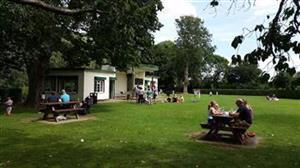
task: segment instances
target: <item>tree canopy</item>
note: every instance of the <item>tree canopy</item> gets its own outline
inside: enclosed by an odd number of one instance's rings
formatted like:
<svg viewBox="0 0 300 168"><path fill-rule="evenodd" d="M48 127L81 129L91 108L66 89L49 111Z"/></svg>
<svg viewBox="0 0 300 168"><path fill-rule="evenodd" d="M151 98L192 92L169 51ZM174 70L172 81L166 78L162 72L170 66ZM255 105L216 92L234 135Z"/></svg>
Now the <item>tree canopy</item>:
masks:
<svg viewBox="0 0 300 168"><path fill-rule="evenodd" d="M211 44L211 35L208 31L206 27L204 27L204 22L199 18L191 16L181 16L180 19L175 20L177 25L178 31L178 38L176 41L176 45L178 48L178 56L177 58L179 63L177 67L182 70L183 78L184 92L187 94L189 81L189 77L193 76L194 78L199 77L203 63L204 58L212 54L215 48Z"/></svg>
<svg viewBox="0 0 300 168"><path fill-rule="evenodd" d="M279 0L279 5L276 13L272 19L270 15L265 16L269 22L267 25L262 24L258 25L255 25L251 31L253 32L257 32L258 35L257 40L259 44L257 48L252 51L244 56L245 61L249 62L253 64L258 64L259 61L264 61L268 59L268 58L272 58L272 61L275 66L275 70L280 71L285 71L291 74L295 74L295 67L290 66L287 62L291 59L291 55L295 55L300 56L300 44L299 40L300 32L300 0ZM235 37L232 42L232 47L237 48L245 39L245 34L243 34ZM248 5L250 7L255 4L256 0L243 0L244 6ZM232 58L233 63L239 62L243 61L242 60L241 56L235 54ZM219 0L211 0L210 5L216 7L220 5L223 2ZM236 0L231 0L231 4L230 11L233 4L239 2Z"/></svg>
<svg viewBox="0 0 300 168"><path fill-rule="evenodd" d="M29 92L27 102L32 105L38 102L39 95L43 89L45 76L49 67L50 59L56 53L60 53L68 66L76 66L87 65L94 59L99 65L104 61L119 68L126 68L140 63L147 55L151 46L153 45L153 36L151 32L158 30L161 26L157 17L157 12L163 8L160 0L152 0L140 1L132 0L112 1L104 0L100 1L90 0L85 1L69 0L71 1L57 0L42 1L36 0L11 0L13 1L0 0L0 41L2 45L0 47L0 58L1 70L15 69L23 71L26 70L28 76ZM93 12L89 11L81 12L76 12L70 16L66 16L63 14L52 10L48 10L48 7L55 8L75 10L90 7L98 11ZM48 6L45 8L35 4L39 2L47 3ZM105 14L99 14L98 10L105 11ZM22 3L26 1L35 3Z"/></svg>

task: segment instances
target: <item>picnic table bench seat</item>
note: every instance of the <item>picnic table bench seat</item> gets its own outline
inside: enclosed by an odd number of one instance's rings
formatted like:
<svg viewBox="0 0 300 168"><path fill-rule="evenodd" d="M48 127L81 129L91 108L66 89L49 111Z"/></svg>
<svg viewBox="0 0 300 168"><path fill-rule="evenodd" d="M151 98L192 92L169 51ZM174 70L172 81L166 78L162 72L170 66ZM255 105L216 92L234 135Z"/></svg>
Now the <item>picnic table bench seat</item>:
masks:
<svg viewBox="0 0 300 168"><path fill-rule="evenodd" d="M64 109L56 109L52 112L59 113L65 113L65 115L68 113L74 112L74 114L76 118L76 119L80 119L79 118L78 112L81 111L83 111L85 109L83 108L68 108Z"/></svg>
<svg viewBox="0 0 300 168"><path fill-rule="evenodd" d="M64 113L64 117L65 117L70 113L74 113L76 119L80 119L79 118L78 112L86 110L84 108L80 107L79 108L80 101L71 101L69 102L64 103L60 102L55 102L41 103L40 106L40 111L44 113L43 120L44 118L44 120L48 118L48 114L51 113L53 114L53 116L56 120L57 123L58 121L57 117L58 117L60 113Z"/></svg>
<svg viewBox="0 0 300 168"><path fill-rule="evenodd" d="M223 131L232 132L233 138L235 138L240 144L244 144L244 140L243 135L247 130L248 128L243 127L229 126L228 125L219 127L217 128L213 128L215 127L211 124L205 123L200 123L201 127L205 129L209 129L210 130L207 134L206 136L208 137L212 135L212 132L216 129L221 130L219 131Z"/></svg>
<svg viewBox="0 0 300 168"><path fill-rule="evenodd" d="M221 129L219 130L227 131L238 130L245 131L248 129L244 127L229 126L224 126L226 127L221 127ZM212 125L210 124L204 123L202 123L200 124L202 128L207 129L211 129L212 127Z"/></svg>

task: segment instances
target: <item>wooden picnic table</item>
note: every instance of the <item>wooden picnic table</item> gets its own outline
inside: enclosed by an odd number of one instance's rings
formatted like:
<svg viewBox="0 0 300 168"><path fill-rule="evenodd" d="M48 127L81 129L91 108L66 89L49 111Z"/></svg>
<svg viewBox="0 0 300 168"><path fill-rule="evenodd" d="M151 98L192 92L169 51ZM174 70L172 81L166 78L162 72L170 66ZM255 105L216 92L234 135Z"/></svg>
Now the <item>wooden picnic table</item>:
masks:
<svg viewBox="0 0 300 168"><path fill-rule="evenodd" d="M219 134L219 131L223 131L231 133L232 137L240 143L243 144L244 142L243 134L246 132L247 128L233 126L232 122L234 122L234 118L228 114L222 114L218 115L213 115L213 123L211 124L201 124L201 127L209 130L206 135L206 138L213 139L215 139L223 135Z"/></svg>
<svg viewBox="0 0 300 168"><path fill-rule="evenodd" d="M52 102L40 103L40 107L45 107L40 111L44 113L43 118L45 120L49 119L48 118L49 113L52 113L54 118L56 119L57 123L59 121L55 118L59 115L59 113L64 113L65 118L69 112L70 113L73 112L76 118L76 119L80 119L79 118L78 112L84 110L83 108L80 108L80 101L71 101L67 102Z"/></svg>

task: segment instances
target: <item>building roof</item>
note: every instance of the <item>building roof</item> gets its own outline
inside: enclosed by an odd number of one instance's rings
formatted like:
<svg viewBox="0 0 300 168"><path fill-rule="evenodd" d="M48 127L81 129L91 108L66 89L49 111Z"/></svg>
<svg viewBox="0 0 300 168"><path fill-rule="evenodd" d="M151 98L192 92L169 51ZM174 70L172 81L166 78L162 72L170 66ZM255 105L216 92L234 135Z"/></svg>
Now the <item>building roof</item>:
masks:
<svg viewBox="0 0 300 168"><path fill-rule="evenodd" d="M52 68L49 70L56 71L92 71L101 72L114 73L116 72L116 68L112 66L105 65L100 68L82 68L78 67L72 68ZM158 71L158 66L147 64L141 64L138 66L133 68L139 70L147 71L151 72Z"/></svg>
<svg viewBox="0 0 300 168"><path fill-rule="evenodd" d="M109 70L111 69L105 69L95 68L97 69L89 68L52 68L49 70L54 71L88 71L103 72L110 73L114 73L116 72L114 68L114 71L113 69Z"/></svg>

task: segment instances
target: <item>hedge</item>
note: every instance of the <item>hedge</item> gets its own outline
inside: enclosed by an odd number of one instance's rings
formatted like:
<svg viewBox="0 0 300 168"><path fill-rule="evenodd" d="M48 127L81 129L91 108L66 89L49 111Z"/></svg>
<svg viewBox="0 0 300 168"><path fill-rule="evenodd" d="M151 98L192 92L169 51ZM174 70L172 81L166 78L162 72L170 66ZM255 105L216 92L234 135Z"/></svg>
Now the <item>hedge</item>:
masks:
<svg viewBox="0 0 300 168"><path fill-rule="evenodd" d="M7 96L11 97L14 102L17 103L21 102L22 98L22 89L15 88L13 89L0 89L0 96L1 100L0 100L1 102L5 101L6 97L9 97Z"/></svg>
<svg viewBox="0 0 300 168"><path fill-rule="evenodd" d="M248 95L265 96L274 94L279 98L285 98L296 99L300 99L300 90L263 90L245 89L201 89L201 93L204 94L209 94L209 93L211 90L213 94L217 94L215 93L218 92L218 94L229 95Z"/></svg>

